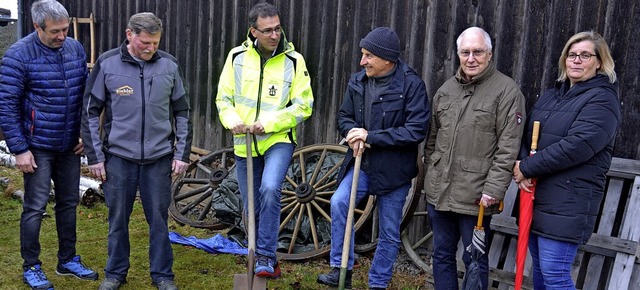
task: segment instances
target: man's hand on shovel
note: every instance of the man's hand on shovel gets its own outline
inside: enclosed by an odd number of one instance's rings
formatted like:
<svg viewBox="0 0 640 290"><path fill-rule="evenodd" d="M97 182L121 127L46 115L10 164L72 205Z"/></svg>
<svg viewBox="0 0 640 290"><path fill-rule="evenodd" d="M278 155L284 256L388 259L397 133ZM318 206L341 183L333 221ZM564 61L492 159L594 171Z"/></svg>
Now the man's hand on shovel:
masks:
<svg viewBox="0 0 640 290"><path fill-rule="evenodd" d="M365 147L369 147L365 144L368 133L366 129L362 128L352 128L347 135L345 139L348 143L350 148L352 148L354 157L361 156L363 154Z"/></svg>

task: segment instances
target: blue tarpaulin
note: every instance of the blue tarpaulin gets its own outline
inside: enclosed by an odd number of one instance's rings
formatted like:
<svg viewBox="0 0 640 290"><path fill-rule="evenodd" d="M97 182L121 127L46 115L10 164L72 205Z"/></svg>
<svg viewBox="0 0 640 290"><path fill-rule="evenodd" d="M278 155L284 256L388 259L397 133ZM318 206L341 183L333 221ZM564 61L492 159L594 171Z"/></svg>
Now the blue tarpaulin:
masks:
<svg viewBox="0 0 640 290"><path fill-rule="evenodd" d="M215 254L220 253L236 254L243 255L247 255L247 249L241 246L237 243L225 237L220 234L218 234L213 237L205 239L199 239L194 236L186 237L174 232L170 232L169 235L170 241L173 243L191 246L204 250L207 252Z"/></svg>

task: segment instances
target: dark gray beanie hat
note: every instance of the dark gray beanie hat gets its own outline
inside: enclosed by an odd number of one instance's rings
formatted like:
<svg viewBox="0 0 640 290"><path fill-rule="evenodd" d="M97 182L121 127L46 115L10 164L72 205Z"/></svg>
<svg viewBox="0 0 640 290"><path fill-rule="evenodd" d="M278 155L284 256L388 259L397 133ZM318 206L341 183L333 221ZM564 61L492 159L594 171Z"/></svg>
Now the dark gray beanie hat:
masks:
<svg viewBox="0 0 640 290"><path fill-rule="evenodd" d="M385 27L379 27L368 33L366 37L361 40L359 46L369 51L380 58L394 62L398 62L400 51L400 42L398 36L391 28Z"/></svg>

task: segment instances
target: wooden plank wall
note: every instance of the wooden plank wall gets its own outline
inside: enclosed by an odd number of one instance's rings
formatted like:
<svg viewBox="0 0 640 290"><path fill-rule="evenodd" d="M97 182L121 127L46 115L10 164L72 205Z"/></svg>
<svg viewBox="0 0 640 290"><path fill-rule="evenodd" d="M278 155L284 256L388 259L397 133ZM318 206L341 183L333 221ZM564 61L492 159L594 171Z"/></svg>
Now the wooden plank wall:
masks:
<svg viewBox="0 0 640 290"><path fill-rule="evenodd" d="M552 85L557 73L557 61L565 41L575 32L593 29L603 34L612 48L619 78L623 119L614 154L618 157L640 159L640 130L635 129L640 122L640 57L640 4L633 0L552 0L548 1L452 0L346 0L324 1L302 0L267 0L279 8L288 38L306 58L316 99L313 116L299 128L301 145L320 143L336 143L339 139L335 126L335 119L349 75L359 69L359 42L373 27L389 26L397 31L402 42L401 56L424 78L430 97L444 81L453 75L458 65L455 49L456 36L469 26L481 26L489 32L494 44L494 60L500 70L516 79L527 99L527 106L531 107L539 93ZM216 92L218 78L227 52L246 38L248 11L258 0L61 0L72 16L87 17L93 12L96 18L96 46L99 54L123 42L127 19L135 12L152 11L165 21L165 30L160 47L175 55L181 63L191 98L194 127L194 146L210 150L222 148L231 145L231 135L221 127L212 99ZM20 0L27 11L20 15L30 20L29 8L32 0ZM84 45L89 48L89 34L85 28L80 28ZM24 21L23 30L27 33L33 31L31 21Z"/></svg>

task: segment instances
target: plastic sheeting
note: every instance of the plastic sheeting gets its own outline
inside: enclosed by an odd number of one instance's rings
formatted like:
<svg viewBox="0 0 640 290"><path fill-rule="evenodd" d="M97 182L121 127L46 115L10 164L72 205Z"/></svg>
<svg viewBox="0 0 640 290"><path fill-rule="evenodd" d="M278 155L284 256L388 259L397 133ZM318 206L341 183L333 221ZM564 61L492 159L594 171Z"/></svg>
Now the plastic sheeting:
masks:
<svg viewBox="0 0 640 290"><path fill-rule="evenodd" d="M200 249L204 250L209 253L215 254L220 253L234 254L243 255L247 255L247 249L243 247L237 243L221 235L222 234L217 234L213 237L204 239L196 238L195 236L185 237L175 232L169 232L169 238L172 243L185 245L194 247Z"/></svg>

